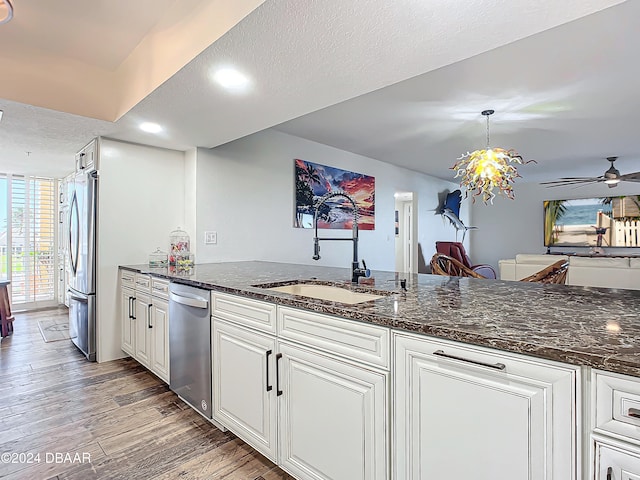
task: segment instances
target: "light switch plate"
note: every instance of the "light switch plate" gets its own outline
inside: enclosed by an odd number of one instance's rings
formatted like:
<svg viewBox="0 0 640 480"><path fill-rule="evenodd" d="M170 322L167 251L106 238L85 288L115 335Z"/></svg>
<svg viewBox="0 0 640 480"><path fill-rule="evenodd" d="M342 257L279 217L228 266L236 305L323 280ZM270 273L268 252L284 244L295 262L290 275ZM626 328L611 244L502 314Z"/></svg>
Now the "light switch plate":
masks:
<svg viewBox="0 0 640 480"><path fill-rule="evenodd" d="M206 231L205 234L205 244L217 244L217 232L213 231Z"/></svg>

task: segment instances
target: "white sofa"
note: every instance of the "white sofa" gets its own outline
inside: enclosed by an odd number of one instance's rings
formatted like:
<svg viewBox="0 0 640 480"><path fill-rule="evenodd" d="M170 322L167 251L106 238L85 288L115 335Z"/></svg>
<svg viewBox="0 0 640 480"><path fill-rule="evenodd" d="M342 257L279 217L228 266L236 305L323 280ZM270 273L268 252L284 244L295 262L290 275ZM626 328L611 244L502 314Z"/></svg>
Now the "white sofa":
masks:
<svg viewBox="0 0 640 480"><path fill-rule="evenodd" d="M499 260L499 274L501 280L518 280L533 274L562 259L568 259L569 265L566 281L567 285L589 286L640 290L640 258L620 257L589 257L536 254L518 254L515 259Z"/></svg>

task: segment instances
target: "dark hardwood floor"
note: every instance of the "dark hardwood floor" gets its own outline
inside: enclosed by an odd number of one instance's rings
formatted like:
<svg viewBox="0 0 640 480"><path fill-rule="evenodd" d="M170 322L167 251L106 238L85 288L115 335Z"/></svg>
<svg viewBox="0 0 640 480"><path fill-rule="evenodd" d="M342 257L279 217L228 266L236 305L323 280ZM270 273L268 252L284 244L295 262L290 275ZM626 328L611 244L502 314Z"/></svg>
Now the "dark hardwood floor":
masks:
<svg viewBox="0 0 640 480"><path fill-rule="evenodd" d="M0 349L0 479L124 479L239 479L261 480L294 479L229 432L223 433L182 402L165 384L130 358L100 364L87 362L69 340L45 343L38 328L37 320L68 316L65 308L15 314L14 335L2 339Z"/></svg>

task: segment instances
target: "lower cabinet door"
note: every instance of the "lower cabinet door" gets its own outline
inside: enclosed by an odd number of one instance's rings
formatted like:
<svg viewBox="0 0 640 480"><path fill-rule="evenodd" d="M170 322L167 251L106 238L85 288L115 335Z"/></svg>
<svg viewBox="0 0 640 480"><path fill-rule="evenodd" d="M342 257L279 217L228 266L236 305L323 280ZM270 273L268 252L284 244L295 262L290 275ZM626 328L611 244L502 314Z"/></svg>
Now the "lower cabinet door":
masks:
<svg viewBox="0 0 640 480"><path fill-rule="evenodd" d="M133 308L132 302L135 297L134 290L122 287L120 291L120 306L121 328L121 349L129 355L134 356L135 340L135 323L132 317L132 312Z"/></svg>
<svg viewBox="0 0 640 480"><path fill-rule="evenodd" d="M137 293L134 304L135 342L134 358L145 367L150 368L151 363L150 360L151 348L150 319L151 299L149 295Z"/></svg>
<svg viewBox="0 0 640 480"><path fill-rule="evenodd" d="M152 297L152 303L150 323L151 329L151 370L160 378L168 384L170 379L169 374L169 326L168 301Z"/></svg>
<svg viewBox="0 0 640 480"><path fill-rule="evenodd" d="M492 353L460 344L444 343L399 335L395 338L394 391L394 467L396 479L417 480L447 479L458 480L568 480L577 478L576 431L576 370L571 367L541 365L536 362Z"/></svg>
<svg viewBox="0 0 640 480"><path fill-rule="evenodd" d="M595 480L640 480L640 452L637 451L633 452L617 447L606 445L596 442L596 469Z"/></svg>
<svg viewBox="0 0 640 480"><path fill-rule="evenodd" d="M313 479L352 480L384 480L389 478L388 447L389 443L388 420L388 403L389 373L361 367L344 361L283 342L278 342L276 394L278 399L279 419L279 465L300 480Z"/></svg>
<svg viewBox="0 0 640 480"><path fill-rule="evenodd" d="M213 397L213 415L215 419L272 461L277 461L277 438L275 372L275 338L266 334L255 332L229 323L213 316L212 347Z"/></svg>

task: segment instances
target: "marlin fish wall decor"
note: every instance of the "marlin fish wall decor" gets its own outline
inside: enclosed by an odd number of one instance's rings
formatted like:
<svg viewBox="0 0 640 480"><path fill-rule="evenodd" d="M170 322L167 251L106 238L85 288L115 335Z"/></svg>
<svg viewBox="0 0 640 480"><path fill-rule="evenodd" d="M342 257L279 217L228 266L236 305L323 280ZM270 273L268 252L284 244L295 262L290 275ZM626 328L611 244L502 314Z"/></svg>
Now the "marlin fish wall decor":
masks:
<svg viewBox="0 0 640 480"><path fill-rule="evenodd" d="M457 238L458 232L462 231L462 241L463 243L468 230L476 229L479 227L471 226L466 226L459 217L460 208L462 197L461 191L459 189L452 192L447 193L443 203L442 202L436 210L436 213L449 220L456 230L456 242Z"/></svg>

